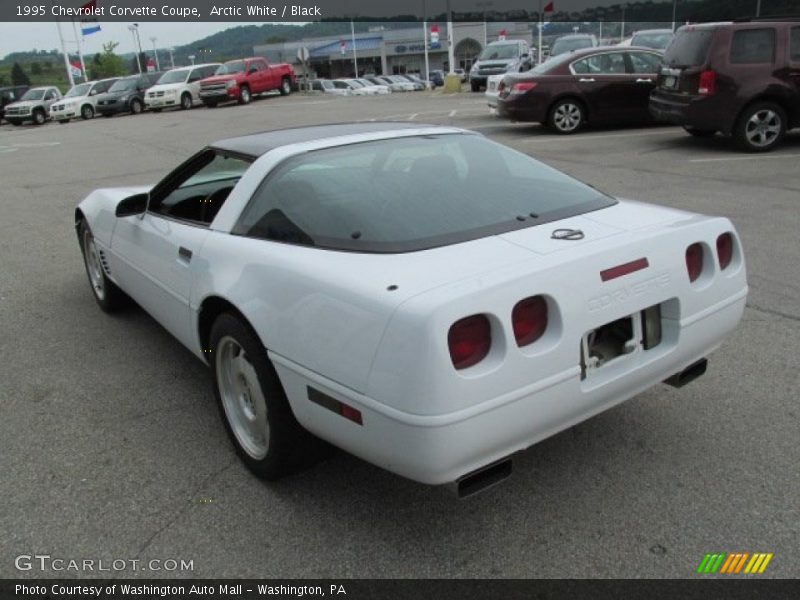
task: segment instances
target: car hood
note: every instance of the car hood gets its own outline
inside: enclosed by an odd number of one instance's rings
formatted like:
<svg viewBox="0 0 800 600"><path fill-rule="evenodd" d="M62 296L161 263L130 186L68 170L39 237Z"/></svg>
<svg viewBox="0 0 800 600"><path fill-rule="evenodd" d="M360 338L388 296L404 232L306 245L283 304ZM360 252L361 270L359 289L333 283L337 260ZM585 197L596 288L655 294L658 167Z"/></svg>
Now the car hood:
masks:
<svg viewBox="0 0 800 600"><path fill-rule="evenodd" d="M235 81L240 76L244 76L244 73L237 74L231 74L219 75L206 78L200 81L200 85L207 84L220 83L224 83L228 81Z"/></svg>
<svg viewBox="0 0 800 600"><path fill-rule="evenodd" d="M37 101L32 101L19 101L7 104L5 107L7 109L12 107L17 108L23 108L28 107L30 108L39 105L43 102L41 100Z"/></svg>
<svg viewBox="0 0 800 600"><path fill-rule="evenodd" d="M148 93L150 92L163 91L177 90L183 87L186 84L183 82L179 82L177 83L161 84L155 85L148 89Z"/></svg>

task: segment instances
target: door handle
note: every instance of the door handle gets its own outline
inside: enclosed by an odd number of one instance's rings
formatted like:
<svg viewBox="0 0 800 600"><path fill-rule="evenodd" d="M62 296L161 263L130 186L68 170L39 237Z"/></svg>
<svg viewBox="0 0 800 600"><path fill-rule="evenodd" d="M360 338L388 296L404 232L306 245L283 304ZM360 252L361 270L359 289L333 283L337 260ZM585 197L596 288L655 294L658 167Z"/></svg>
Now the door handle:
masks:
<svg viewBox="0 0 800 600"><path fill-rule="evenodd" d="M192 257L192 252L187 248L180 246L178 252L178 258L186 262L190 262Z"/></svg>
<svg viewBox="0 0 800 600"><path fill-rule="evenodd" d="M593 78L581 78L580 77L579 82L595 82L595 79Z"/></svg>
<svg viewBox="0 0 800 600"><path fill-rule="evenodd" d="M636 81L636 83L652 83L652 79L650 78L637 78Z"/></svg>

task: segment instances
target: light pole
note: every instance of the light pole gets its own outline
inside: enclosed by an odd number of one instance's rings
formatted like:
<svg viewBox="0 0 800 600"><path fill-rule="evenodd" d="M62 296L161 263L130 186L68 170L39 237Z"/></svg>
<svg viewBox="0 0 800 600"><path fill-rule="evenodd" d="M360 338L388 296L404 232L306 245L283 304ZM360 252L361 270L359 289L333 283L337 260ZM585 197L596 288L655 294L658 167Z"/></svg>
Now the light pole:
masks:
<svg viewBox="0 0 800 600"><path fill-rule="evenodd" d="M676 26L677 0L673 0L672 22L672 29L674 33Z"/></svg>
<svg viewBox="0 0 800 600"><path fill-rule="evenodd" d="M449 65L448 74L453 76L455 67L454 65L455 61L453 31L452 10L451 12L450 0L447 0L446 6L448 33L448 57Z"/></svg>
<svg viewBox="0 0 800 600"><path fill-rule="evenodd" d="M153 48L156 65L156 70L160 72L160 64L157 52L156 44L157 38L153 36L149 38L153 44Z"/></svg>
<svg viewBox="0 0 800 600"><path fill-rule="evenodd" d="M487 9L492 7L494 4L494 2L490 0L483 1L477 2L476 6L483 9L484 38L484 48L488 43L488 28L487 21L486 17Z"/></svg>
<svg viewBox="0 0 800 600"><path fill-rule="evenodd" d="M171 68L173 69L175 68L174 61L174 57L173 52L174 54L174 48L169 46L168 51L170 56L170 60Z"/></svg>
<svg viewBox="0 0 800 600"><path fill-rule="evenodd" d="M138 24L133 24L128 26L128 29L131 31L134 43L134 52L136 57L136 61L139 73L142 74L142 67L140 57L140 52L141 51L137 52L137 40Z"/></svg>

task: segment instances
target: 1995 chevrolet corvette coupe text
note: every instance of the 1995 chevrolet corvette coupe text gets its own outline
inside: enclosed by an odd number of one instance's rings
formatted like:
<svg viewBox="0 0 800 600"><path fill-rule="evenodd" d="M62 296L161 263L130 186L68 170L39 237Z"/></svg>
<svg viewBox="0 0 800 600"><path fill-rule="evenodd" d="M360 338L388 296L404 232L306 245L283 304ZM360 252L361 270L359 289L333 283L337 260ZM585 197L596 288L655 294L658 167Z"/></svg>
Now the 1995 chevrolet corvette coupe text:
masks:
<svg viewBox="0 0 800 600"><path fill-rule="evenodd" d="M452 128L391 123L366 123L289 129L223 140L200 151L153 187L99 189L77 207L75 221L91 287L100 307L110 312L131 297L209 366L224 422L241 459L260 477L277 478L313 461L327 442L397 474L428 484L456 483L463 496L506 477L514 453L617 404L662 381L680 386L705 372L706 358L739 323L748 293L741 241L729 220L612 198L535 160L471 132Z"/></svg>

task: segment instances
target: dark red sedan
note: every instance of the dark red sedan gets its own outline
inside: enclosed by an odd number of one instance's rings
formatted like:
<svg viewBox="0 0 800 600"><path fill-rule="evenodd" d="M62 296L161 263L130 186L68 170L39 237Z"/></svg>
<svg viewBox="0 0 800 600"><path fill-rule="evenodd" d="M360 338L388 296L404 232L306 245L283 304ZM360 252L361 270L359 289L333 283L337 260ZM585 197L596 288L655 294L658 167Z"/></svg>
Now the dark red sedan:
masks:
<svg viewBox="0 0 800 600"><path fill-rule="evenodd" d="M497 105L497 116L514 121L531 121L546 124L555 131L562 134L574 133L587 123L618 123L645 122L651 119L648 110L649 95L654 88L663 53L652 49L632 47L597 47L577 51L555 57L525 73L507 75L500 84Z"/></svg>

